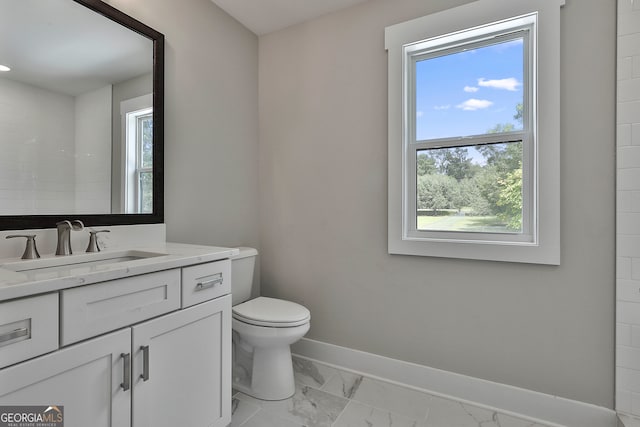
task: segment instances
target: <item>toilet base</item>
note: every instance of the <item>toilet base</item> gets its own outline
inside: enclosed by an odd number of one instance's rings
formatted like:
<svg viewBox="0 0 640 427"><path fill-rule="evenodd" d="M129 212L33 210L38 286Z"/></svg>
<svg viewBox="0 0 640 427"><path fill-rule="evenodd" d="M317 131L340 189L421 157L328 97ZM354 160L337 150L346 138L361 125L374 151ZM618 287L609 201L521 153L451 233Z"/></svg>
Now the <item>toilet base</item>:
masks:
<svg viewBox="0 0 640 427"><path fill-rule="evenodd" d="M290 345L300 339L308 331L310 326L309 322L298 326L278 328L252 325L233 319L233 387L244 393L261 400L281 400L289 398L295 393L295 384Z"/></svg>
<svg viewBox="0 0 640 427"><path fill-rule="evenodd" d="M266 348L254 348L253 357L253 364L250 387L246 382L240 382L234 381L233 388L257 399L271 401L289 399L295 392L295 383L290 348L288 344L286 346Z"/></svg>

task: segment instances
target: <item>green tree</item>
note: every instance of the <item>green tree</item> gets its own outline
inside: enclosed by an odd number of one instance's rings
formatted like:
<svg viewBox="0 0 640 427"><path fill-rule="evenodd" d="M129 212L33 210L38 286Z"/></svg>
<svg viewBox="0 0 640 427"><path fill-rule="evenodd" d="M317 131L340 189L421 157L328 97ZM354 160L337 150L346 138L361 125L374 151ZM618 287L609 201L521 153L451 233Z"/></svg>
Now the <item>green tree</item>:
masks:
<svg viewBox="0 0 640 427"><path fill-rule="evenodd" d="M514 115L514 119L518 121L521 125L523 122L523 103L518 103L516 106L516 114Z"/></svg>
<svg viewBox="0 0 640 427"><path fill-rule="evenodd" d="M507 227L513 230L522 230L522 168L512 171L499 181L501 188L498 199L497 204L503 209L498 216L502 221L506 223Z"/></svg>
<svg viewBox="0 0 640 427"><path fill-rule="evenodd" d="M506 123L504 124L497 124L486 132L488 134L496 133L509 132L516 130L514 123ZM512 117L521 125L523 124L523 103L518 103L515 108L517 113Z"/></svg>
<svg viewBox="0 0 640 427"><path fill-rule="evenodd" d="M418 177L417 184L417 209L427 209L432 210L435 214L439 210L451 208L454 189L457 183L455 179L446 175L436 174L428 174Z"/></svg>
<svg viewBox="0 0 640 427"><path fill-rule="evenodd" d="M515 125L511 123L507 123L505 124L497 124L486 132L488 134L501 133L514 131L515 129Z"/></svg>
<svg viewBox="0 0 640 427"><path fill-rule="evenodd" d="M485 214L490 214L494 215L497 214L497 201L499 197L499 189L498 185L499 179L499 175L495 164L488 164L483 169L482 173L476 177L477 188L480 195L484 202L484 209L479 209L481 204L477 203L472 207L476 210Z"/></svg>
<svg viewBox="0 0 640 427"><path fill-rule="evenodd" d="M417 174L419 176L429 174L433 174L437 172L436 163L435 159L432 158L429 154L424 152L420 152L417 156L416 162Z"/></svg>
<svg viewBox="0 0 640 427"><path fill-rule="evenodd" d="M478 196L477 185L474 179L465 178L465 179L456 182L451 191L450 201L451 207L457 209L460 213L463 208L471 206Z"/></svg>
<svg viewBox="0 0 640 427"><path fill-rule="evenodd" d="M488 210L491 214L495 215L511 229L521 229L522 217L522 166L523 148L522 141L505 143L491 144L478 147L478 151L482 154L487 164L477 178L479 193L486 203L476 199L474 210ZM511 123L498 124L486 132L493 133L507 132L515 130L515 125ZM514 119L521 123L523 119L523 104L517 104Z"/></svg>
<svg viewBox="0 0 640 427"><path fill-rule="evenodd" d="M479 193L486 203L476 200L477 204L473 205L474 211L481 212L487 211L508 223L510 222L507 218L513 218L514 212L518 211L521 222L522 196L522 142L514 142L513 143L495 144L488 149L482 152L487 164L477 176L476 180ZM506 186L510 187L508 193L504 192ZM520 194L518 199L514 196L517 191Z"/></svg>
<svg viewBox="0 0 640 427"><path fill-rule="evenodd" d="M471 178L473 175L472 159L468 153L468 149L464 147L455 147L453 148L441 149L437 150L434 154L438 171L442 174L449 176L459 181L466 178Z"/></svg>
<svg viewBox="0 0 640 427"><path fill-rule="evenodd" d="M418 155L416 160L417 176L417 209L428 209L435 213L439 210L456 208L459 212L464 208L471 208L475 215L495 215L510 228L516 230L521 229L522 217L522 157L523 149L522 142L510 142L483 145L476 147L486 161L484 165L474 164L466 147L456 147L441 149L425 150ZM517 130L514 123L496 124L486 133L502 133ZM514 120L523 123L523 105L518 103Z"/></svg>

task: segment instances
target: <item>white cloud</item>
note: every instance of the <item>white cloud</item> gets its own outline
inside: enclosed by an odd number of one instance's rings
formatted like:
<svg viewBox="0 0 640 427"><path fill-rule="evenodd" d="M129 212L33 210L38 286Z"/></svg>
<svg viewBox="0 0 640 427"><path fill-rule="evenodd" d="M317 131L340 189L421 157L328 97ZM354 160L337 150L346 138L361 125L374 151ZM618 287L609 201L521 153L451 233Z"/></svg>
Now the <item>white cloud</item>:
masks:
<svg viewBox="0 0 640 427"><path fill-rule="evenodd" d="M437 110L447 110L452 106L450 105L440 105L438 106L434 106L434 109Z"/></svg>
<svg viewBox="0 0 640 427"><path fill-rule="evenodd" d="M471 86L465 86L464 89L465 92L474 93L478 91L479 89L479 88Z"/></svg>
<svg viewBox="0 0 640 427"><path fill-rule="evenodd" d="M501 79L487 80L483 78L478 79L478 85L484 87L488 87L497 89L501 89L511 91L515 91L522 84L516 79L512 77L511 78Z"/></svg>
<svg viewBox="0 0 640 427"><path fill-rule="evenodd" d="M422 111L417 111L416 113L416 117L419 118L423 116L424 114L424 112Z"/></svg>
<svg viewBox="0 0 640 427"><path fill-rule="evenodd" d="M457 104L457 108L467 111L473 111L490 107L494 103L487 100L481 100L472 98L458 105Z"/></svg>

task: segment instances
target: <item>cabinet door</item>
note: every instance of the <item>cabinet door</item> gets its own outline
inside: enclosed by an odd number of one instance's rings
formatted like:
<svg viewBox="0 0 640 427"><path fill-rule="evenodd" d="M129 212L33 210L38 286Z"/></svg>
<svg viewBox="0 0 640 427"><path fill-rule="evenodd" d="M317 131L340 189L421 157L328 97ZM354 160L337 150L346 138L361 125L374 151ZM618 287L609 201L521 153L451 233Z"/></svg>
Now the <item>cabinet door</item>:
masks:
<svg viewBox="0 0 640 427"><path fill-rule="evenodd" d="M231 421L231 296L227 295L144 323L133 327L133 427L173 427L178 426L201 427L226 427Z"/></svg>
<svg viewBox="0 0 640 427"><path fill-rule="evenodd" d="M126 358L120 355L130 353L131 343L131 335L130 328L88 341L0 370L0 405L64 405L64 427L127 427L131 426L130 407L131 392L123 390L124 375L129 373L129 366L125 366Z"/></svg>

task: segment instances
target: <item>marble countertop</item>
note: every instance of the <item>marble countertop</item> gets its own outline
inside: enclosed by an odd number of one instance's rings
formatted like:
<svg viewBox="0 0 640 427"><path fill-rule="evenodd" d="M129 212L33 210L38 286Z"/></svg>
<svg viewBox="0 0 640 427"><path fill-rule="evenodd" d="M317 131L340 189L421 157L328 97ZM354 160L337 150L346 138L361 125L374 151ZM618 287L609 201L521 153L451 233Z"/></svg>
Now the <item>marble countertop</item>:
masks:
<svg viewBox="0 0 640 427"><path fill-rule="evenodd" d="M84 253L65 256L45 255L37 260L22 260L18 258L10 258L0 259L0 301L18 298L132 276L225 259L238 254L238 249L232 248L169 243L143 247L135 247L125 250L104 251L91 254Z"/></svg>

